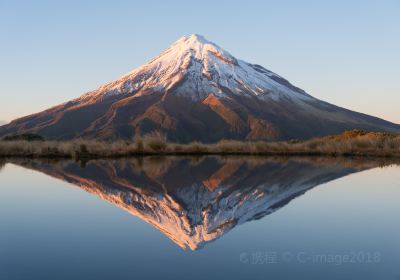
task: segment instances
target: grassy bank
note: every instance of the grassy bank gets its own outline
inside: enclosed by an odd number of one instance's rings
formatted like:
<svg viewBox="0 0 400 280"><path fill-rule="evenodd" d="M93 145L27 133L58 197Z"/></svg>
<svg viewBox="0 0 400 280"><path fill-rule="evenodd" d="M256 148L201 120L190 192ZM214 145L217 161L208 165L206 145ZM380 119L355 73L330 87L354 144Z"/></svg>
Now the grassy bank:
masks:
<svg viewBox="0 0 400 280"><path fill-rule="evenodd" d="M400 135L358 131L350 131L339 135L313 139L306 141L262 142L245 142L229 140L224 140L214 144L204 144L196 142L187 144L168 143L163 135L155 133L133 141L117 141L111 142L88 140L75 140L62 142L50 141L28 141L22 140L0 141L0 157L29 157L38 158L42 157L53 158L106 158L125 157L143 155L247 155L318 156L356 156L379 157L400 157Z"/></svg>

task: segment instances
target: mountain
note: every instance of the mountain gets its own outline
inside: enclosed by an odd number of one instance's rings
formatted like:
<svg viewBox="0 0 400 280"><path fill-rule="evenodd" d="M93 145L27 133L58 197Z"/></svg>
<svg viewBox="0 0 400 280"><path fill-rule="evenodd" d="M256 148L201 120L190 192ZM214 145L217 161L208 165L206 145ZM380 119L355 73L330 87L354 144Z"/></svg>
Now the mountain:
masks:
<svg viewBox="0 0 400 280"><path fill-rule="evenodd" d="M165 235L182 248L196 250L224 235L237 226L247 222L260 219L283 207L292 200L319 185L353 173L383 165L385 163L369 160L364 162L355 160L304 158L291 160L275 158L245 157L232 157L228 158L210 157L197 158L173 157L159 158L146 157L126 160L90 160L85 167L74 161L48 162L50 161L11 159L12 163L41 172L72 184L114 205L147 222Z"/></svg>
<svg viewBox="0 0 400 280"><path fill-rule="evenodd" d="M69 139L77 137L103 139L131 139L136 135L157 131L165 133L170 141L185 142L193 141L214 142L225 138L244 140L274 140L303 139L340 133L346 130L357 129L377 131L400 132L400 126L374 117L344 109L314 98L282 77L258 65L239 60L223 49L199 35L184 36L146 64L118 79L80 97L49 109L45 111L18 119L0 128L0 136L19 133L36 133L48 139Z"/></svg>

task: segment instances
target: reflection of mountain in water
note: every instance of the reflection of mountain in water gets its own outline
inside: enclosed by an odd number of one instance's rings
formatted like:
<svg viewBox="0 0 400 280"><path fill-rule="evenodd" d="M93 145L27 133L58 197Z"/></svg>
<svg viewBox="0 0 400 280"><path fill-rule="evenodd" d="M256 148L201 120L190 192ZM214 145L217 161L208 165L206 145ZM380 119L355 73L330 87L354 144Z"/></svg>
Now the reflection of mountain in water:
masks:
<svg viewBox="0 0 400 280"><path fill-rule="evenodd" d="M287 160L256 158L235 158L223 159L215 157L207 157L199 159L166 157L168 158L149 158L126 160L99 160L91 161L83 168L77 163L70 161L51 163L40 161L15 161L14 163L39 171L73 184L110 202L154 226L183 248L197 249L221 236L237 225L256 219L259 219L275 211L306 191L321 184L376 165L372 163L366 164L336 160L315 160L295 159Z"/></svg>

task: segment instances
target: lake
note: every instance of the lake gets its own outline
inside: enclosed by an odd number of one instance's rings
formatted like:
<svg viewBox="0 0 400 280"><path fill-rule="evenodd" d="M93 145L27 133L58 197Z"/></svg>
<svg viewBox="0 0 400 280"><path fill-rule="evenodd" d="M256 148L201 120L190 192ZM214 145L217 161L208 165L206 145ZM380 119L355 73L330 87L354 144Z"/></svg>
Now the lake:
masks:
<svg viewBox="0 0 400 280"><path fill-rule="evenodd" d="M400 279L400 166L386 160L335 158L192 157L145 157L130 159L106 160L93 160L86 162L13 159L0 161L0 279L211 279Z"/></svg>

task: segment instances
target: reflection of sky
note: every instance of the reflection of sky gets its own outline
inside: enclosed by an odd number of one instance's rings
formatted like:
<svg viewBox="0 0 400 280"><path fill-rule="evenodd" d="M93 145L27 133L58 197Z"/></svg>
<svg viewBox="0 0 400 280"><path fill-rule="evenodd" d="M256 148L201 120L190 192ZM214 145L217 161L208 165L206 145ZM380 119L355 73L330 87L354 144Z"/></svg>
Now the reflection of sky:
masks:
<svg viewBox="0 0 400 280"><path fill-rule="evenodd" d="M260 220L243 224L201 250L194 252L186 252L156 230L138 219L96 197L65 183L36 172L7 164L0 174L0 220L2 224L0 234L0 279L9 279L11 275L19 275L19 279L29 279L34 275L39 279L53 279L56 272L64 280L78 275L83 279L105 279L123 277L138 277L142 279L144 275L156 277L181 277L190 275L192 279L210 279L210 275L235 279L249 277L264 279L279 276L289 278L304 276L308 279L342 279L351 275L356 279L393 279L397 272L400 276L399 263L400 249L398 233L400 229L398 221L400 190L399 167L390 167L362 172L339 179L313 189L276 212ZM350 264L338 266L330 264L321 265L301 264L294 262L263 265L242 264L239 260L240 254L258 251L289 252L294 254L298 252L326 254L342 254L352 251L373 252L378 251L383 258L380 264Z"/></svg>

